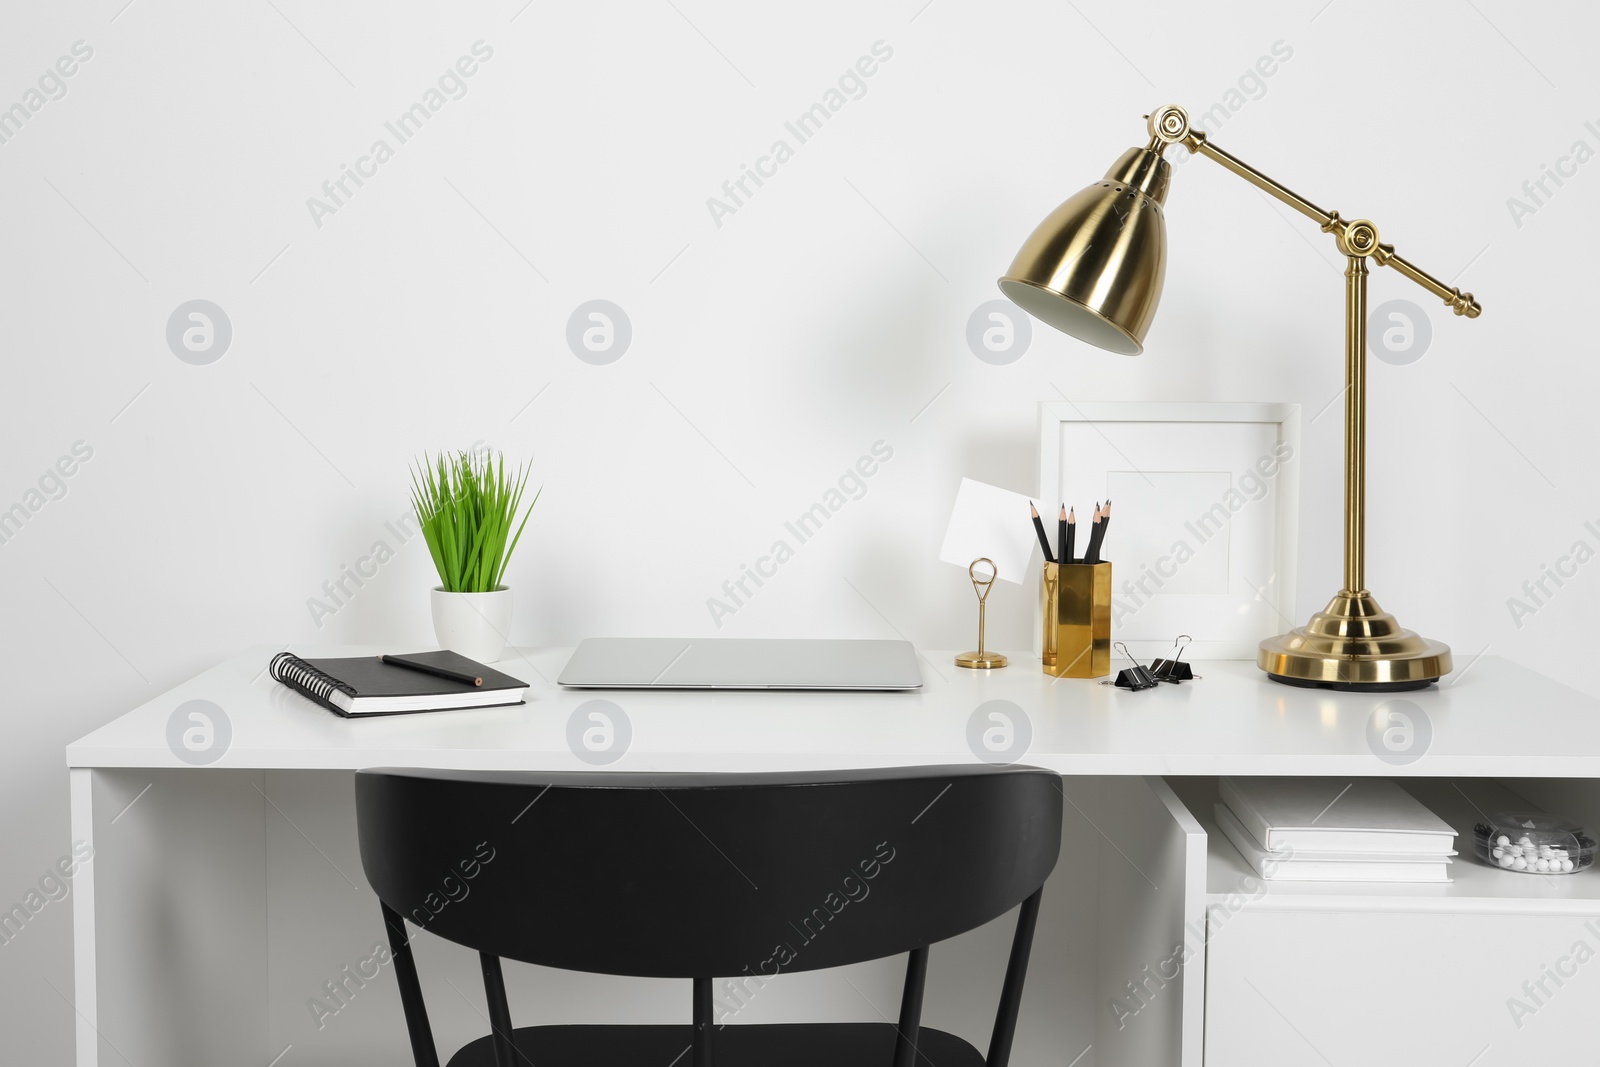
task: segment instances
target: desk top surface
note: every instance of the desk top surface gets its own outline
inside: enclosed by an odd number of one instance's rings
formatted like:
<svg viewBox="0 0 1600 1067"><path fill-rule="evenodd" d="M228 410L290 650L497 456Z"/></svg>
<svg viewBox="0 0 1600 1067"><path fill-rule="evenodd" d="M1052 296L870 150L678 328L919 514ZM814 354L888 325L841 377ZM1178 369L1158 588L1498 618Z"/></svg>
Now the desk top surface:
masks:
<svg viewBox="0 0 1600 1067"><path fill-rule="evenodd" d="M340 718L266 676L271 648L238 655L110 722L67 747L67 763L75 767L346 769L380 766L481 768L751 771L1019 761L1068 774L1600 777L1600 701L1498 657L1480 656L1429 690L1391 695L1363 695L1298 689L1271 682L1251 662L1196 662L1197 681L1134 693L1086 680L1052 679L1023 651L1002 671L974 672L955 667L945 651L922 654L924 685L919 692L571 691L553 684L571 649L509 650L496 667L531 682L525 706L357 719ZM208 741L202 726L186 750L181 737L196 724L177 709L193 700L221 708ZM366 647L295 648L306 657L374 654ZM1384 704L1404 715L1374 723L1374 713Z"/></svg>

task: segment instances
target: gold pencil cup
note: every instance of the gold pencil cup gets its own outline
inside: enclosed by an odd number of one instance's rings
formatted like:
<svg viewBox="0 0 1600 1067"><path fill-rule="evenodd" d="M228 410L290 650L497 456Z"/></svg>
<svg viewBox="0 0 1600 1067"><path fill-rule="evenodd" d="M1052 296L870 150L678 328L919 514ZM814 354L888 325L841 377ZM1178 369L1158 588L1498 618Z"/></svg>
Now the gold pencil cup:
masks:
<svg viewBox="0 0 1600 1067"><path fill-rule="evenodd" d="M1097 678L1109 675L1111 663L1111 614L1112 568L1110 562L1061 564L1045 562L1042 591L1043 611L1043 671L1057 677Z"/></svg>

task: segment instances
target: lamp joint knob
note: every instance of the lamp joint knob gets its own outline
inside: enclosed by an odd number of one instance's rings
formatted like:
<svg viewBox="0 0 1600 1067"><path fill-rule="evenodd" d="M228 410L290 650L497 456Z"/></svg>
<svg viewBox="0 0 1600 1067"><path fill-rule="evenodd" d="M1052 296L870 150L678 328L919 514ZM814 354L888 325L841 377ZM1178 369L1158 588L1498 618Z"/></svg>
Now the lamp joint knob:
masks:
<svg viewBox="0 0 1600 1067"><path fill-rule="evenodd" d="M1334 211L1326 228L1333 231L1339 249L1345 256L1360 257L1376 257L1380 264L1386 261L1393 248L1383 250L1378 239L1377 227L1368 220L1360 219L1345 222Z"/></svg>
<svg viewBox="0 0 1600 1067"><path fill-rule="evenodd" d="M1165 144L1173 144L1182 142L1191 135L1191 130L1189 117L1185 109L1177 105L1165 105L1146 117L1148 130L1151 137Z"/></svg>

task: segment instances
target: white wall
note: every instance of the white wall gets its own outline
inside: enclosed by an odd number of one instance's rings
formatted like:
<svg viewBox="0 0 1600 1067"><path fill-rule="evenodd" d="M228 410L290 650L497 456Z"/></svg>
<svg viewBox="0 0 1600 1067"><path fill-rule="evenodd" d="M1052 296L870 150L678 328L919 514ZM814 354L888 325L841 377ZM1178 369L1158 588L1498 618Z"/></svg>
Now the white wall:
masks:
<svg viewBox="0 0 1600 1067"><path fill-rule="evenodd" d="M19 502L79 440L94 454L0 549L6 691L0 902L18 901L69 845L64 744L244 645L353 639L427 645L429 563L420 539L401 546L383 524L406 512L407 461L418 452L483 443L532 460L545 494L512 569L519 643L564 644L589 634L715 633L705 602L880 439L894 459L719 632L734 635L903 635L930 649L970 644L970 588L935 556L959 476L1033 489L1036 403L1042 399L1276 400L1306 405L1299 615L1317 608L1338 583L1339 414L1310 418L1340 390L1341 277L1331 241L1218 168L1193 159L1175 167L1167 296L1142 358L1120 360L1039 327L1024 359L996 368L970 354L964 325L1033 224L1142 136L1141 114L1168 100L1207 110L1280 41L1293 52L1216 133L1217 141L1346 217L1367 216L1415 262L1480 294L1484 317L1464 323L1386 270L1374 274L1372 301L1407 298L1429 307L1434 346L1416 364L1372 364L1370 584L1409 626L1453 644L1463 665L1486 648L1600 694L1588 664L1600 630L1600 562L1589 563L1518 626L1506 602L1579 540L1600 549L1600 491L1590 430L1599 379L1588 317L1600 164L1586 164L1519 220L1506 203L1581 140L1600 151L1593 8L1569 2L1533 13L1509 0L1191 4L883 2L761 5L692 0L599 4L341 5L100 0L93 4L9 5L0 39L0 108L13 104L78 40L94 52L0 149L5 377L0 510ZM64 1062L71 1035L69 913L56 903L0 950L0 1026L28 1062ZM705 202L767 148L879 40L894 51L853 99L719 227ZM598 297L625 308L634 338L620 361L596 367L574 358L563 337L573 308ZM164 336L173 309L199 297L224 308L234 335L222 359L201 367L176 359ZM480 39L494 54L406 145L384 129ZM306 600L382 538L397 556L319 630ZM382 136L396 154L318 227L305 201ZM1032 592L1000 587L990 603L994 645L1026 646Z"/></svg>

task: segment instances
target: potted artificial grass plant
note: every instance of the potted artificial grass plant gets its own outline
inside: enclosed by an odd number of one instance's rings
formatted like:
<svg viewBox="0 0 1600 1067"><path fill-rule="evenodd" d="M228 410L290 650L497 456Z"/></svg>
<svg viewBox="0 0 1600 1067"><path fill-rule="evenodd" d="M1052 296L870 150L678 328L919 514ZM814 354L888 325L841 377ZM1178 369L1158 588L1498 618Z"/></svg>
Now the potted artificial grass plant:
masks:
<svg viewBox="0 0 1600 1067"><path fill-rule="evenodd" d="M512 612L512 593L501 582L539 492L517 519L528 474L523 467L507 475L503 454L497 459L460 452L450 457L442 453L432 463L424 453L419 469L413 469L412 503L441 583L431 591L431 607L435 634L441 646L481 663L497 662L507 644Z"/></svg>

